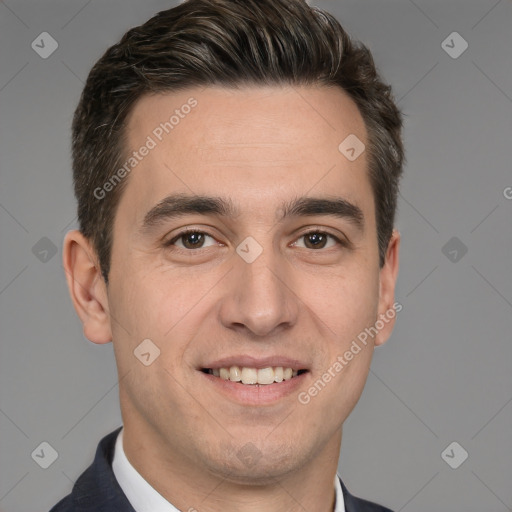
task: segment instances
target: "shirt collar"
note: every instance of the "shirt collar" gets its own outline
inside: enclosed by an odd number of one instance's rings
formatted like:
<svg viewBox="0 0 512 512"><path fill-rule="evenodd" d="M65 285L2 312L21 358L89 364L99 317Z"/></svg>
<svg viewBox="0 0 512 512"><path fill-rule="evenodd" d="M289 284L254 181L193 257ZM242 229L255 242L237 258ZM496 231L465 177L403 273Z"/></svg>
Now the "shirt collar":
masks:
<svg viewBox="0 0 512 512"><path fill-rule="evenodd" d="M122 428L116 440L112 468L115 476L121 488L136 512L178 512L180 511L169 502L148 483L132 465L127 458L124 451L123 442L123 430ZM335 479L336 504L334 512L345 512L344 500L340 480L336 474Z"/></svg>
<svg viewBox="0 0 512 512"><path fill-rule="evenodd" d="M116 442L112 466L114 474L121 488L136 512L180 512L170 503L148 483L132 465L126 457L123 446L123 430L122 428L116 440Z"/></svg>

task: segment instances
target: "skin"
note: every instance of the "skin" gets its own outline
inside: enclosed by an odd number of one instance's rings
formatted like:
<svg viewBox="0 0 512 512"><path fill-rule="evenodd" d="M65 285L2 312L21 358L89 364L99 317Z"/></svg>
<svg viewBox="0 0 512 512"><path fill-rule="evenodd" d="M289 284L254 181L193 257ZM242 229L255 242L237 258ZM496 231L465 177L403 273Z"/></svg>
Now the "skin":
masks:
<svg viewBox="0 0 512 512"><path fill-rule="evenodd" d="M115 217L109 286L102 279L97 257L90 243L77 231L68 232L64 246L64 264L70 293L88 339L97 344L113 341L118 370L125 453L132 464L155 489L181 510L237 512L262 511L334 510L334 482L342 436L342 425L358 401L367 378L374 346L385 343L395 323L392 319L306 406L297 401L298 392L305 391L348 349L355 337L393 307L400 235L394 230L382 269L379 265L374 200L368 176L366 152L351 163L337 147L351 133L367 144L367 131L355 103L340 89L319 87L245 87L238 90L213 87L142 97L133 108L127 125L128 149L139 148L156 127L192 96L199 104L131 171ZM267 405L243 404L219 392L198 369L203 363L236 354L289 356L307 362L308 368L297 391ZM167 195L176 192L230 197L241 212L235 219L191 214L161 223L150 231L140 233L145 214ZM364 214L364 228L360 231L351 220L324 215L290 217L276 224L281 203L297 196L340 197L358 206ZM208 233L202 249L185 249L183 237L169 248L163 245L187 226ZM161 349L160 357L146 367L133 354L134 349L147 337ZM314 227L348 241L347 247L330 238L325 247L314 248L302 234ZM249 235L264 249L255 262L247 263L236 252L236 247ZM236 455L249 442L258 456L251 465Z"/></svg>

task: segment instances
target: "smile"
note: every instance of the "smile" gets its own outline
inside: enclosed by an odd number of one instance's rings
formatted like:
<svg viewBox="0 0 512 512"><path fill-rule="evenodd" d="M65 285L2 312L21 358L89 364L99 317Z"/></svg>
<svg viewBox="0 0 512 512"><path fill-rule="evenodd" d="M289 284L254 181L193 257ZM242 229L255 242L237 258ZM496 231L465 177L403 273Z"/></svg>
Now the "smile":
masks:
<svg viewBox="0 0 512 512"><path fill-rule="evenodd" d="M277 366L275 367L270 366L265 368L242 367L234 365L229 367L211 368L202 368L202 372L224 380L245 385L268 385L290 380L308 371L304 369L296 370L290 367Z"/></svg>

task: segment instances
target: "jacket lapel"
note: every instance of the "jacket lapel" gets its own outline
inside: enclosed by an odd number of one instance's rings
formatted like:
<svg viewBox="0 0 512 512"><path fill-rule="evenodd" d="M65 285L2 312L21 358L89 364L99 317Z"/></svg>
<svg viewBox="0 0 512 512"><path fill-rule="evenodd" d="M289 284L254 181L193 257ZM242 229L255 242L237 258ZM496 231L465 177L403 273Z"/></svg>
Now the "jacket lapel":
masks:
<svg viewBox="0 0 512 512"><path fill-rule="evenodd" d="M73 504L77 507L76 510L82 512L135 512L119 485L116 479L111 466L114 452L116 438L122 427L120 427L102 439L97 448L96 454L93 462L79 478L75 484L72 494L73 498Z"/></svg>

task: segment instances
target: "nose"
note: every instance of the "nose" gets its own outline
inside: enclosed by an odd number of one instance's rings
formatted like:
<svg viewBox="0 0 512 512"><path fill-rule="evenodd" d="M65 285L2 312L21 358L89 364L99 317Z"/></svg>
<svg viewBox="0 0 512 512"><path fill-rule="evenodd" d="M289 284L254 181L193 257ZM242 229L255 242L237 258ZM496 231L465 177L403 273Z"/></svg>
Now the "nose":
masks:
<svg viewBox="0 0 512 512"><path fill-rule="evenodd" d="M228 281L224 283L224 292L220 309L220 316L222 324L227 328L249 333L254 337L269 337L291 327L296 324L300 308L300 301L293 289L293 278L290 265L270 248L265 248L261 254L253 261L249 262L239 255L235 255L234 269L228 274Z"/></svg>

